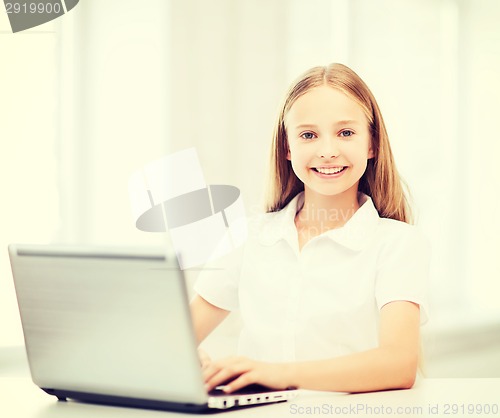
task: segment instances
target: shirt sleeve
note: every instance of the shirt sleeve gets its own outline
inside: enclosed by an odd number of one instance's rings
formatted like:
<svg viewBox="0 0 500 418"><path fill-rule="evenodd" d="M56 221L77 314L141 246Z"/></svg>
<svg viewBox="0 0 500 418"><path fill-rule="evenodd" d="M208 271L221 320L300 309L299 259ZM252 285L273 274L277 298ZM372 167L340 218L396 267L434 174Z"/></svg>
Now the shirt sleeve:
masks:
<svg viewBox="0 0 500 418"><path fill-rule="evenodd" d="M420 308L420 321L421 325L428 321L428 284L430 257L430 246L428 240L416 227L408 226L391 238L381 253L381 262L377 274L375 290L376 303L379 310L386 304L393 301L408 301L418 304Z"/></svg>
<svg viewBox="0 0 500 418"><path fill-rule="evenodd" d="M204 265L194 285L194 291L199 295L210 303L222 309L232 311L239 308L238 286L244 249L244 245L235 249L228 254Z"/></svg>

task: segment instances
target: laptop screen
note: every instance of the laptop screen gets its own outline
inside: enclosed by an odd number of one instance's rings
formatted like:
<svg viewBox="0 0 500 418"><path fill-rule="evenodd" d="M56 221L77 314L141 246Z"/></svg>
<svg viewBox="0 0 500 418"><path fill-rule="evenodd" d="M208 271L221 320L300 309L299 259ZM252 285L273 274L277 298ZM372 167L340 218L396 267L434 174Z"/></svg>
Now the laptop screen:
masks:
<svg viewBox="0 0 500 418"><path fill-rule="evenodd" d="M113 248L38 246L10 246L9 251L31 372L34 382L42 388L59 389L180 402L206 402L190 315L184 279L175 257L167 257L160 251L152 251Z"/></svg>

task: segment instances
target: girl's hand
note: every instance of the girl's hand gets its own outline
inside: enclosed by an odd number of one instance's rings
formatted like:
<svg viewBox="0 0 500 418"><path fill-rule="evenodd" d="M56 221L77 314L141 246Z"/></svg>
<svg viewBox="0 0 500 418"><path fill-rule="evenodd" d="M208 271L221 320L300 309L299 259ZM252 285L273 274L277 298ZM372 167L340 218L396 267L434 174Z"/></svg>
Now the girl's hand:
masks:
<svg viewBox="0 0 500 418"><path fill-rule="evenodd" d="M266 363L252 360L245 357L232 357L219 361L213 362L203 371L207 392L220 385L225 384L224 392L230 393L251 384L260 384L275 389L285 389L292 386L290 377L292 365L285 363Z"/></svg>

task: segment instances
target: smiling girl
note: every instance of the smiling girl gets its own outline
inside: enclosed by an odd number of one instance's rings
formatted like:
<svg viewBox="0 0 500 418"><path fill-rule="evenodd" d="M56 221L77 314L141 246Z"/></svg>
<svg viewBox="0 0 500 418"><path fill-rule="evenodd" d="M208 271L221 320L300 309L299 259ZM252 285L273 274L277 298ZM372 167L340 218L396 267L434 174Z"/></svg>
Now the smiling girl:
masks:
<svg viewBox="0 0 500 418"><path fill-rule="evenodd" d="M340 64L333 64L327 67L315 67L308 71L291 86L281 110L274 133L268 211L250 222L249 237L242 251L221 261L223 268L203 271L195 286L196 295L191 305L194 326L199 343L233 310L240 309L243 325L239 345L239 356L205 363L204 374L208 391L225 382L225 392L232 392L251 383L257 383L277 389L292 387L317 390L356 392L413 387L417 371L420 327L426 317L426 300L425 293L429 259L427 242L411 223L408 204L395 166L382 116L374 97L364 82L350 69Z"/></svg>

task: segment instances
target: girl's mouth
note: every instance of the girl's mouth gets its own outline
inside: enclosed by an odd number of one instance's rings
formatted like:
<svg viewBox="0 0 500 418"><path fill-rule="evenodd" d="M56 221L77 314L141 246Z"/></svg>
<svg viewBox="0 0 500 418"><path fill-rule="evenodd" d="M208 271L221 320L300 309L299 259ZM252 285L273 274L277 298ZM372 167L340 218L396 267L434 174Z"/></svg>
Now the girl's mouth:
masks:
<svg viewBox="0 0 500 418"><path fill-rule="evenodd" d="M323 177L335 177L340 175L347 169L346 165L341 167L313 167L312 170L320 176Z"/></svg>

